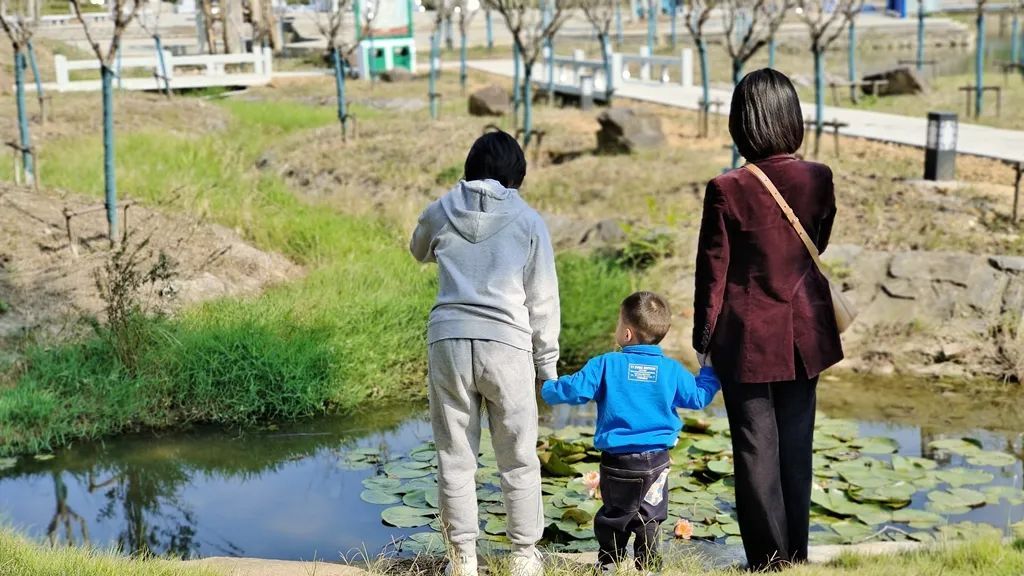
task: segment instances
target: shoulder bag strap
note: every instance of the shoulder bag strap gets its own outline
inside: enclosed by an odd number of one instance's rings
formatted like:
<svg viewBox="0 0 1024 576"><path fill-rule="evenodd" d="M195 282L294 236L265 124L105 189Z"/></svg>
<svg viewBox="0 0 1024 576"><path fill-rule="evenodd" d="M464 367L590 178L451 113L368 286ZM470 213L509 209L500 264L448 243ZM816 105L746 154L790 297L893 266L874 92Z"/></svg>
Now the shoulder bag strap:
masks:
<svg viewBox="0 0 1024 576"><path fill-rule="evenodd" d="M783 212L789 222L795 230L807 249L816 265L821 273L825 274L818 249L814 243L809 237L799 220L789 205L771 181L763 171L753 163L747 163L743 167L755 176L772 196Z"/></svg>

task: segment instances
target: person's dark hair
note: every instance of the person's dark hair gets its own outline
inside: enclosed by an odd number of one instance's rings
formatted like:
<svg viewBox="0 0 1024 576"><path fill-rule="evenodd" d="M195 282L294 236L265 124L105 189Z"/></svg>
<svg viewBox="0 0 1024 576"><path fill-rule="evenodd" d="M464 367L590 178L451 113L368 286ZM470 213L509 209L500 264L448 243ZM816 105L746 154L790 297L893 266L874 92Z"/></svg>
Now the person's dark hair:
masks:
<svg viewBox="0 0 1024 576"><path fill-rule="evenodd" d="M622 320L635 332L638 341L642 344L659 344L667 334L671 326L671 313L668 302L661 296L655 293L647 291L641 291L632 294L623 300L621 307Z"/></svg>
<svg viewBox="0 0 1024 576"><path fill-rule="evenodd" d="M465 162L464 171L465 180L478 180L491 179L497 181L507 188L519 188L526 176L526 160L522 149L516 140L506 132L500 131L494 131L485 134L476 140L470 150Z"/></svg>
<svg viewBox="0 0 1024 576"><path fill-rule="evenodd" d="M789 78L776 70L765 68L747 74L736 87L733 93L729 119L729 132L741 155L748 161L755 161L779 154L791 154L800 149L804 136L804 123L798 95Z"/></svg>

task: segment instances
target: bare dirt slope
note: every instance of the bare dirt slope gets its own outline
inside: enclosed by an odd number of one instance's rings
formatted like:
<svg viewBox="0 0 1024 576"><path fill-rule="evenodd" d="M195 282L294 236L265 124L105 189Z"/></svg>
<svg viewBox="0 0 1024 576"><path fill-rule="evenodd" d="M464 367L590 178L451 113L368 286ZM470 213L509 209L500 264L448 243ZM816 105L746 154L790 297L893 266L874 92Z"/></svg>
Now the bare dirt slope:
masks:
<svg viewBox="0 0 1024 576"><path fill-rule="evenodd" d="M97 201L73 195L59 195L51 191L35 192L0 183L0 341L39 329L52 335L71 330L80 317L102 313L103 304L98 295L95 277L111 256L104 210L99 210L72 218L73 243L69 243L64 216L65 207L74 212L99 206ZM128 243L133 246L149 238L145 252L152 259L163 251L174 261L176 273L170 280L158 283L146 297L153 306L171 313L187 304L220 297L257 294L267 286L300 275L301 269L282 256L261 251L246 243L231 230L182 215L170 215L146 206L134 205L128 209Z"/></svg>

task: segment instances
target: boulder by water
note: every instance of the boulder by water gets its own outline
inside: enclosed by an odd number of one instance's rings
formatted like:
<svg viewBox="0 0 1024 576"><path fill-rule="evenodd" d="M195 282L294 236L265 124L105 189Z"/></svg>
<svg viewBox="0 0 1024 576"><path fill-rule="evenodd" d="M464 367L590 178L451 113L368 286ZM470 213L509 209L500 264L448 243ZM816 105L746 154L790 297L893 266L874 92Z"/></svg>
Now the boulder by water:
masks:
<svg viewBox="0 0 1024 576"><path fill-rule="evenodd" d="M899 67L864 76L863 81L868 82L879 80L884 80L888 83L878 87L878 96L918 94L924 91L926 82L910 67ZM863 86L864 94L873 95L874 91L872 86Z"/></svg>
<svg viewBox="0 0 1024 576"><path fill-rule="evenodd" d="M510 95L505 89L497 85L491 84L477 91L470 95L468 103L468 110L470 115L477 116L502 116L508 113L510 108Z"/></svg>
<svg viewBox="0 0 1024 576"><path fill-rule="evenodd" d="M598 121L601 127L597 134L597 147L599 153L631 153L639 149L656 148L665 144L665 137L661 127L661 118L655 115L626 108L614 108L603 111L598 117Z"/></svg>

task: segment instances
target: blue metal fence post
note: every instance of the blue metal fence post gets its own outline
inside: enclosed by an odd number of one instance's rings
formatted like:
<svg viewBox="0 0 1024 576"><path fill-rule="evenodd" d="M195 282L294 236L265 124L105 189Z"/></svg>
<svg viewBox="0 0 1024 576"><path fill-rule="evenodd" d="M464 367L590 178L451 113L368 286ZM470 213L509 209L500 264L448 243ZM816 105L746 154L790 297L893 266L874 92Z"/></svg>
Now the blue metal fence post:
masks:
<svg viewBox="0 0 1024 576"><path fill-rule="evenodd" d="M19 129L20 145L22 156L22 164L26 175L26 179L29 184L34 181L34 170L30 139L28 116L25 100L24 72L26 67L25 54L20 47L15 47L15 67L16 101Z"/></svg>
<svg viewBox="0 0 1024 576"><path fill-rule="evenodd" d="M985 40L986 27L984 11L979 9L977 17L977 40L975 65L976 69L975 94L975 109L976 117L980 117L983 111L984 75L985 47L986 38Z"/></svg>
<svg viewBox="0 0 1024 576"><path fill-rule="evenodd" d="M528 69L524 74L523 96L524 100L524 118L523 122L524 136L523 144L524 148L530 144L531 140L532 121L531 80L531 74Z"/></svg>
<svg viewBox="0 0 1024 576"><path fill-rule="evenodd" d="M703 117L703 124L701 130L704 137L708 136L708 129L709 121L708 116L710 108L709 62L706 43L702 35L697 42L697 46L700 64L702 93L703 101L702 107Z"/></svg>
<svg viewBox="0 0 1024 576"><path fill-rule="evenodd" d="M776 38L774 34L769 38L768 49L768 68L775 69L776 51Z"/></svg>
<svg viewBox="0 0 1024 576"><path fill-rule="evenodd" d="M924 0L918 0L918 16L917 37L916 70L920 73L923 69L924 64L925 38L925 15Z"/></svg>
<svg viewBox="0 0 1024 576"><path fill-rule="evenodd" d="M105 206L107 215L109 239L112 244L118 243L117 201L115 173L114 125L113 120L113 88L112 83L114 72L108 65L103 64L101 68L103 108L103 137Z"/></svg>

